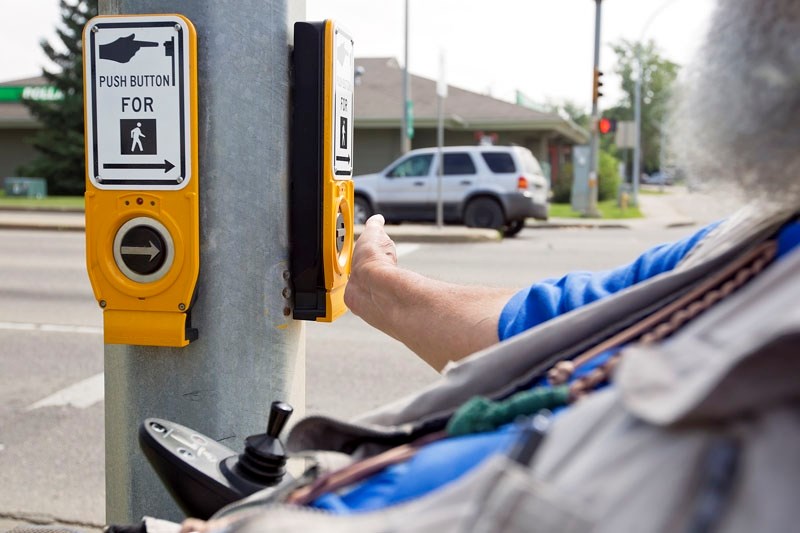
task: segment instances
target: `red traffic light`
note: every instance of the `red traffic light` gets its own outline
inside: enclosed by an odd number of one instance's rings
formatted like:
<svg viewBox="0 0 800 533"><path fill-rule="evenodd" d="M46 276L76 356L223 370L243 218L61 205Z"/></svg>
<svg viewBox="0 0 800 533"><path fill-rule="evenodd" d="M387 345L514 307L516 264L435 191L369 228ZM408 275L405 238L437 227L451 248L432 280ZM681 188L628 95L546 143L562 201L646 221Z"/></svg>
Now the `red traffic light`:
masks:
<svg viewBox="0 0 800 533"><path fill-rule="evenodd" d="M598 123L598 131L602 134L607 134L616 131L616 120L607 118L605 117L601 117Z"/></svg>

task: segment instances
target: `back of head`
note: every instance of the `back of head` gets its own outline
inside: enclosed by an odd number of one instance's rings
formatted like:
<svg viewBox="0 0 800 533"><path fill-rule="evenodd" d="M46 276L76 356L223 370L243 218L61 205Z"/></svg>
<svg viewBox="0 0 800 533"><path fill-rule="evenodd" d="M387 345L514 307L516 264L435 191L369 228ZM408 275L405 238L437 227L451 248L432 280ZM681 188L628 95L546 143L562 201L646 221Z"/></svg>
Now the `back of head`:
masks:
<svg viewBox="0 0 800 533"><path fill-rule="evenodd" d="M686 169L692 178L707 182L714 188L737 187L747 198L800 207L800 37L800 3L795 0L719 0L704 46L691 66L680 94L671 143L678 164Z"/></svg>

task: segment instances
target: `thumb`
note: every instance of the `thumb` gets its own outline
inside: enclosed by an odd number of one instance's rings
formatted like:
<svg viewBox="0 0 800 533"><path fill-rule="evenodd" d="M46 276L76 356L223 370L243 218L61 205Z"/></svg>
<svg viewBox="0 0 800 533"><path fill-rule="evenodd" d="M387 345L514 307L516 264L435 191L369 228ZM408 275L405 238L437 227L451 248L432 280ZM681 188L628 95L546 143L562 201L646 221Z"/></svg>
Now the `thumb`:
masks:
<svg viewBox="0 0 800 533"><path fill-rule="evenodd" d="M385 225L385 220L382 214L375 214L368 219L364 225L368 228L370 227L381 228Z"/></svg>

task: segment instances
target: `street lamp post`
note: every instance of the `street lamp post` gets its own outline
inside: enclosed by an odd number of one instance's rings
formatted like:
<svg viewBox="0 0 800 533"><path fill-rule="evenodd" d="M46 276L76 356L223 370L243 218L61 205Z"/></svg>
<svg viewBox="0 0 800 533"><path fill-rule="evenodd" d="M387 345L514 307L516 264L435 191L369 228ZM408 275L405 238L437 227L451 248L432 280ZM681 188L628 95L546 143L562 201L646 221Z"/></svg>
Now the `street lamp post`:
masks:
<svg viewBox="0 0 800 533"><path fill-rule="evenodd" d="M444 53L440 52L440 72L439 79L437 83L437 144L438 152L437 183L437 206L436 215L437 227L441 229L443 225L443 179L444 165L443 161L444 129L444 101L447 96L447 85L445 75L445 62Z"/></svg>
<svg viewBox="0 0 800 533"><path fill-rule="evenodd" d="M641 167L641 154L642 150L641 143L641 99L642 81L644 73L642 62L642 41L647 30L658 14L675 0L665 0L650 16L643 26L638 40L636 43L636 69L637 73L635 86L634 99L634 120L635 126L633 163L632 172L632 176L633 196L632 194L633 205L638 206L638 196Z"/></svg>
<svg viewBox="0 0 800 533"><path fill-rule="evenodd" d="M408 66L409 62L409 0L405 0L405 18L404 41L404 59L403 76L402 107L401 140L401 154L407 153L411 147L411 141L409 133L410 125L411 92Z"/></svg>
<svg viewBox="0 0 800 533"><path fill-rule="evenodd" d="M599 92L599 65L600 43L601 17L601 0L595 0L596 6L595 29L594 56L594 85L592 103L592 123L589 176L588 204L585 216L594 217L599 216L598 205L599 173L599 134L598 130L599 110L598 102Z"/></svg>
<svg viewBox="0 0 800 533"><path fill-rule="evenodd" d="M638 196L640 176L641 142L641 90L643 70L641 64L641 40L637 44L636 56L637 72L637 77L635 85L634 104L634 148L632 168L632 200L634 206L638 206Z"/></svg>

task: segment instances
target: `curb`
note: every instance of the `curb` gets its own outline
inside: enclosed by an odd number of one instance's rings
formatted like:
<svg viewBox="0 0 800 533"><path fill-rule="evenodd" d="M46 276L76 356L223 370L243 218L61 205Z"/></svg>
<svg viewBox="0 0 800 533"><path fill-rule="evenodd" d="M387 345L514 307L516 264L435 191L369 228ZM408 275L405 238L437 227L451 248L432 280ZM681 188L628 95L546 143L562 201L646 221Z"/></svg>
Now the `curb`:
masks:
<svg viewBox="0 0 800 533"><path fill-rule="evenodd" d="M698 222L693 220L686 220L682 221L672 222L665 225L666 228L678 228L689 227L693 226L698 225Z"/></svg>
<svg viewBox="0 0 800 533"><path fill-rule="evenodd" d="M21 223L8 223L0 222L0 229L20 230L59 231L65 231L84 232L85 228L81 226L61 224L43 224Z"/></svg>
<svg viewBox="0 0 800 533"><path fill-rule="evenodd" d="M566 222L546 222L542 223L526 224L525 228L528 229L606 229L633 229L630 224L612 222L606 223L596 223L578 222L574 223Z"/></svg>
<svg viewBox="0 0 800 533"><path fill-rule="evenodd" d="M446 226L440 230L434 225L412 225L385 225L386 232L395 242L430 243L446 243L499 242L505 239L499 231L489 229L469 228L462 226ZM81 232L86 230L82 217L68 217L44 216L39 219L28 216L13 217L13 213L23 213L39 212L52 215L59 214L79 213L83 210L48 210L21 208L8 209L0 206L0 229L67 231ZM552 219L546 222L530 220L525 226L526 230L544 230L577 229L589 230L606 229L632 229L641 225L652 223L645 218L627 222L606 222L582 220ZM668 222L658 223L653 225L665 228L678 228L694 226L697 222L691 219L679 219ZM358 238L363 231L364 225L355 225L353 237ZM3 220L2 211L10 214Z"/></svg>
<svg viewBox="0 0 800 533"><path fill-rule="evenodd" d="M17 212L33 212L56 213L84 213L86 209L75 207L32 207L24 206L4 205L0 205L0 211Z"/></svg>

